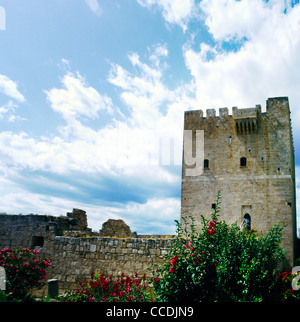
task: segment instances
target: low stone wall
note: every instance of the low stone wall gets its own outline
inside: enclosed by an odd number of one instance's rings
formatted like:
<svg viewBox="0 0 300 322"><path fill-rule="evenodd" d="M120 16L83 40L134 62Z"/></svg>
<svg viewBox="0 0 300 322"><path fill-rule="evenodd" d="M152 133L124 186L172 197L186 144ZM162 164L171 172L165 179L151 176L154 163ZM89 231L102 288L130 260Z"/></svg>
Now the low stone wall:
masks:
<svg viewBox="0 0 300 322"><path fill-rule="evenodd" d="M37 215L14 215L0 214L0 250L4 247L13 248L29 248L39 250L41 258L49 258L53 265L47 269L47 279L58 279L60 290L73 289L78 287L78 282L85 282L89 280L92 267L94 267L96 273L102 273L116 277L123 273L127 276L133 277L136 273L141 277L145 274L150 277L148 267L154 267L154 263L161 266L173 240L171 235L142 235L132 234L128 227L128 237L121 236L124 231L112 231L112 234L119 234L119 237L99 237L100 233L93 232L88 228L85 211L73 208L73 212L61 217ZM111 220L110 224L120 225L120 221ZM121 223L122 228L127 227L126 223Z"/></svg>
<svg viewBox="0 0 300 322"><path fill-rule="evenodd" d="M165 256L168 252L168 250L174 239L159 238L153 239L129 238L113 238L103 237L81 238L56 236L53 245L53 252L51 258L53 265L48 271L47 278L58 278L60 291L61 290L78 288L78 282L83 281L85 282L89 280L91 270L93 266L96 273L103 273L115 277L119 276L123 273L127 276L132 276L137 273L140 277L144 274L149 275L148 267L152 268L155 264L162 265Z"/></svg>

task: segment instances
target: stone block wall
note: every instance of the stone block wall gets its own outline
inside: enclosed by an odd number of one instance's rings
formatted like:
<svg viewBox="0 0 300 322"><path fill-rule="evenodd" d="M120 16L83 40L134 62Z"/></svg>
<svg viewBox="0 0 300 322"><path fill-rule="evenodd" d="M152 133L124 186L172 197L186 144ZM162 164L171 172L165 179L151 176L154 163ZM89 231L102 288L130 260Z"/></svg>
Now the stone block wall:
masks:
<svg viewBox="0 0 300 322"><path fill-rule="evenodd" d="M49 215L37 215L33 214L25 215L16 215L0 214L0 247L16 248L18 247L33 248L37 246L47 248L45 249L50 249L55 236L62 235L64 231L74 231L89 232L92 230L87 227L87 217L85 212L74 208L72 213L68 213L67 216L62 216L58 217Z"/></svg>
<svg viewBox="0 0 300 322"><path fill-rule="evenodd" d="M127 276L133 277L137 273L141 278L144 274L150 278L148 267L154 268L154 264L161 265L173 240L170 235L141 235L135 238L131 237L103 237L99 234L90 230L87 226L86 213L78 209L74 209L65 216L58 217L45 215L14 215L0 214L0 249L5 247L12 248L23 248L38 249L40 258L49 258L53 265L47 269L47 279L58 279L60 291L78 288L78 282L85 282L89 280L92 267L94 267L95 273L102 273L116 277L123 273ZM129 227L122 221L121 228L125 227L129 234L132 235ZM112 232L117 235L124 233L123 228ZM113 221L115 229L119 227L120 221ZM90 235L96 235L96 237L86 237Z"/></svg>
<svg viewBox="0 0 300 322"><path fill-rule="evenodd" d="M161 238L153 239L129 238L114 238L102 237L80 238L56 236L53 245L53 252L51 258L53 263L52 267L48 269L47 278L54 278L58 279L61 290L78 288L78 282L85 282L89 280L92 266L96 273L103 273L114 277L121 276L122 273L132 277L137 273L141 278L143 274L150 277L148 267L154 267L154 264L162 265L165 256L168 252L168 250L174 239L165 239Z"/></svg>
<svg viewBox="0 0 300 322"><path fill-rule="evenodd" d="M27 215L26 216L20 215L12 215L0 214L0 247L16 248L21 247L29 248L33 248L37 246L45 247L54 240L54 237L58 230L60 230L61 226L65 226L65 224L62 220L60 223L60 218L51 216Z"/></svg>

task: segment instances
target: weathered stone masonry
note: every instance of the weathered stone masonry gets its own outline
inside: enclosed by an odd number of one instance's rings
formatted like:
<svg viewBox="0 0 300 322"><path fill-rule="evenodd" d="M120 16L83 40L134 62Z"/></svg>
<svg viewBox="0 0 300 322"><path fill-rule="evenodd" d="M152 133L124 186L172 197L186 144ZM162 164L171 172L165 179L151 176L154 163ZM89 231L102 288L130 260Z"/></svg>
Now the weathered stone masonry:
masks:
<svg viewBox="0 0 300 322"><path fill-rule="evenodd" d="M126 275L132 276L137 273L140 277L144 274L149 275L148 267L153 267L153 265L162 263L164 257L168 251L168 247L171 245L172 239L158 239L120 238L97 237L89 238L79 238L56 236L53 248L54 252L52 258L53 262L53 266L49 274L51 274L51 278L57 278L60 282L63 288L75 288L79 281L87 281L90 276L91 268L94 267L95 271L114 276L119 276L123 273Z"/></svg>
<svg viewBox="0 0 300 322"><path fill-rule="evenodd" d="M168 248L172 242L171 236L167 235L148 236L143 235L133 238L128 226L119 220L109 222L110 228L115 222L115 227L121 227L119 231L112 229L113 237L100 237L103 233L103 228L100 234L91 231L87 226L86 212L74 208L72 212L60 217L37 215L14 215L0 214L0 250L4 247L13 248L34 248L39 250L40 256L51 259L52 265L47 271L47 279L53 278L58 279L60 290L73 289L78 287L78 282L89 280L91 270L93 266L96 273L102 273L116 277L123 273L131 277L137 273L140 277L144 274L149 275L148 267L152 267L156 264L162 264L164 257L168 252ZM130 237L119 237L123 235L125 226Z"/></svg>
<svg viewBox="0 0 300 322"><path fill-rule="evenodd" d="M241 227L248 221L250 231L266 233L274 224L281 223L285 227L283 233L282 244L292 265L296 256L296 206L294 149L288 97L267 98L266 105L266 112L261 112L261 106L240 109L233 107L231 116L228 108L220 108L218 117L215 109L208 109L204 118L202 110L185 112L184 130L191 130L193 134L193 142L192 146L195 155L196 130L204 131L203 173L195 176L186 175L189 167L183 161L181 200L181 218L188 218L191 214L196 222L196 226L200 227L200 215L208 216L214 206L217 193L220 189L222 198L220 218L229 222L238 222Z"/></svg>

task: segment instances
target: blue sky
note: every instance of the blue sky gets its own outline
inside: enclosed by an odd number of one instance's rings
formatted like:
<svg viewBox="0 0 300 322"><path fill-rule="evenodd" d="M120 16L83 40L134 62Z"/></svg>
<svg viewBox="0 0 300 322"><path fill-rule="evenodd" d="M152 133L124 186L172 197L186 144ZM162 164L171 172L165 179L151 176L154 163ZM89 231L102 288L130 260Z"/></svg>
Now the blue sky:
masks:
<svg viewBox="0 0 300 322"><path fill-rule="evenodd" d="M183 118L185 110L227 106L250 107L260 103L265 110L265 101L268 97L289 96L292 115L297 174L300 174L300 130L298 126L300 119L300 8L298 1L228 0L47 0L0 0L0 5L5 11L5 27L0 33L0 212L15 213L32 213L62 215L74 208L87 210L89 226L98 231L108 218L122 218L137 233L175 233L174 220L180 217L181 166ZM0 30L4 20L3 9L0 13ZM296 191L300 197L300 182L298 178ZM169 154L170 141L174 152Z"/></svg>

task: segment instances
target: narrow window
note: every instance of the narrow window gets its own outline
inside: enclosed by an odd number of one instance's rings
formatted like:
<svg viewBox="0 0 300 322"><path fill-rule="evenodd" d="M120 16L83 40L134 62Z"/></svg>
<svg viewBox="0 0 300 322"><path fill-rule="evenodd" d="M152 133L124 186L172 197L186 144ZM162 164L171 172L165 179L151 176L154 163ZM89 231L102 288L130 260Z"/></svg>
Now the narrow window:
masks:
<svg viewBox="0 0 300 322"><path fill-rule="evenodd" d="M247 158L246 157L242 157L240 160L240 166L242 167L246 167L247 165Z"/></svg>
<svg viewBox="0 0 300 322"><path fill-rule="evenodd" d="M250 231L251 229L251 218L249 214L247 214L249 213L245 214L244 219L244 226L245 230Z"/></svg>
<svg viewBox="0 0 300 322"><path fill-rule="evenodd" d="M212 205L212 209L215 210L216 208L216 203L213 203Z"/></svg>
<svg viewBox="0 0 300 322"><path fill-rule="evenodd" d="M209 161L210 160L206 159L204 161L204 169L208 169L209 167Z"/></svg>
<svg viewBox="0 0 300 322"><path fill-rule="evenodd" d="M32 236L32 248L35 248L36 246L43 247L44 243L44 237L42 236Z"/></svg>

